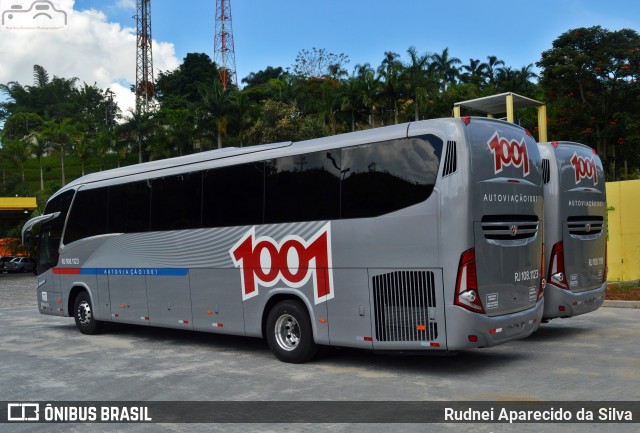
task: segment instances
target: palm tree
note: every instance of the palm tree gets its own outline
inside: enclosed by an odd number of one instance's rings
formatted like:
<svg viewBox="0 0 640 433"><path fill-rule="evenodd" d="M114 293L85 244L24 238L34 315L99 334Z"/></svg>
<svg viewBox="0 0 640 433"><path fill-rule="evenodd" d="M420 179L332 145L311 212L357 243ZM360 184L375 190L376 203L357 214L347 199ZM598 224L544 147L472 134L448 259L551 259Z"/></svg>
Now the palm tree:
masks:
<svg viewBox="0 0 640 433"><path fill-rule="evenodd" d="M498 66L504 66L505 62L499 59L495 56L491 55L486 57L488 58L487 66L487 76L489 80L490 85L495 86L496 80L496 76L498 72Z"/></svg>
<svg viewBox="0 0 640 433"><path fill-rule="evenodd" d="M37 157L39 165L40 175L40 190L44 192L43 168L42 159L46 153L50 150L50 143L44 140L39 139L37 135L32 135L28 137L32 153Z"/></svg>
<svg viewBox="0 0 640 433"><path fill-rule="evenodd" d="M466 71L461 77L462 81L469 83L475 84L476 86L481 87L488 75L488 64L480 61L479 59L470 58L468 65L462 65L461 69Z"/></svg>
<svg viewBox="0 0 640 433"><path fill-rule="evenodd" d="M227 134L227 129L232 111L234 100L232 87L225 89L220 82L216 80L212 89L207 88L203 93L203 105L208 115L214 121L217 137L217 147L222 148L222 136Z"/></svg>
<svg viewBox="0 0 640 433"><path fill-rule="evenodd" d="M61 178L62 186L66 185L64 161L65 146L79 141L79 133L75 124L73 124L71 118L65 118L59 124L52 120L45 121L40 133L39 140L41 139L45 142L49 144L49 146L57 151L60 157L61 165Z"/></svg>
<svg viewBox="0 0 640 433"><path fill-rule="evenodd" d="M385 52L385 57L377 70L382 79L382 94L385 100L386 98L387 109L393 112L394 120L394 124L398 124L398 101L400 98L402 93L403 79L403 66L399 59L399 54L392 52Z"/></svg>
<svg viewBox="0 0 640 433"><path fill-rule="evenodd" d="M442 90L445 91L450 83L454 83L459 75L459 68L454 66L462 63L460 59L456 57L449 57L448 48L445 48L441 54L433 54L432 59L433 61L431 65L433 69L442 80Z"/></svg>
<svg viewBox="0 0 640 433"><path fill-rule="evenodd" d="M22 180L24 183L25 179L24 166L24 162L31 156L31 152L27 144L19 140L8 140L5 142L6 154L11 161L13 162L15 166L20 166L21 170Z"/></svg>
<svg viewBox="0 0 640 433"><path fill-rule="evenodd" d="M415 122L419 120L419 110L420 102L426 99L429 89L432 85L433 80L429 71L431 55L426 54L422 55L418 55L416 48L412 46L407 51L410 57L410 63L406 66L405 71L406 76L405 83L408 89L409 94L413 95L414 115Z"/></svg>
<svg viewBox="0 0 640 433"><path fill-rule="evenodd" d="M364 65L356 65L354 72L356 78L359 82L358 89L359 87L359 98L364 108L364 112L369 116L369 123L371 127L375 127L375 123L374 112L376 108L375 98L378 91L379 79L375 74L375 72L369 63L365 63Z"/></svg>
<svg viewBox="0 0 640 433"><path fill-rule="evenodd" d="M512 92L524 94L531 94L533 91L534 84L529 80L538 76L532 70L534 64L530 64L522 67L520 70L515 70L510 67L500 68L498 71L496 78L496 90L504 92Z"/></svg>
<svg viewBox="0 0 640 433"><path fill-rule="evenodd" d="M85 139L80 139L75 144L73 149L76 156L80 159L81 163L81 173L83 177L85 175L84 166L85 162L94 150L94 148L91 142Z"/></svg>

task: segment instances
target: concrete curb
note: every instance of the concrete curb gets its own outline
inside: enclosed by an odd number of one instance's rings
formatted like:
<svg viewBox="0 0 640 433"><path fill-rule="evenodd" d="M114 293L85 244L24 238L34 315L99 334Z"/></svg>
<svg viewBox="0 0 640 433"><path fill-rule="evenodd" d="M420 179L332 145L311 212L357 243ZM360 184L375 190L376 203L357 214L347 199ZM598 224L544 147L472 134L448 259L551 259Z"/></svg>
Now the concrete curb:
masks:
<svg viewBox="0 0 640 433"><path fill-rule="evenodd" d="M640 309L640 301L631 301L611 300L605 300L602 307L624 308L631 308Z"/></svg>

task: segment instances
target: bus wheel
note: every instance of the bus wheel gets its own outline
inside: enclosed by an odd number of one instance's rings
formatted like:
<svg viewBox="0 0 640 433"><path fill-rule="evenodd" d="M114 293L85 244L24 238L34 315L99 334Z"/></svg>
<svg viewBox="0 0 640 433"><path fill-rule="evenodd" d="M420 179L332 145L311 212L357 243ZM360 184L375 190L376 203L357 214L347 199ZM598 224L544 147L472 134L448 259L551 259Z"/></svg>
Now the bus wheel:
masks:
<svg viewBox="0 0 640 433"><path fill-rule="evenodd" d="M92 335L100 332L102 328L103 322L96 320L94 316L90 298L87 292L83 291L76 296L75 303L75 311L74 315L77 328L84 334Z"/></svg>
<svg viewBox="0 0 640 433"><path fill-rule="evenodd" d="M275 305L271 310L267 318L266 329L266 338L271 349L277 358L283 362L296 363L306 362L314 357L318 350L318 346L314 343L311 322L304 305L297 301L289 300L285 300Z"/></svg>

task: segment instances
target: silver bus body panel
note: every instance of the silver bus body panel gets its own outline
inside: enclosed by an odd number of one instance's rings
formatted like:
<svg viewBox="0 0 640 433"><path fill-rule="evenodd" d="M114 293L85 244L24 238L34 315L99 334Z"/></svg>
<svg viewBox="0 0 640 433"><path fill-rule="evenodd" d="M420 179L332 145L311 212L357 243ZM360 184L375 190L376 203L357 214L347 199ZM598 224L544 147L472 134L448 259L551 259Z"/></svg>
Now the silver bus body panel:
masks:
<svg viewBox="0 0 640 433"><path fill-rule="evenodd" d="M296 143L268 146L252 152L234 150L184 159L159 161L82 177L55 194L71 189L86 190L183 173L419 135L432 134L444 140L445 146L433 192L425 201L379 217L152 232L101 235L61 245L58 266L40 276L48 279L37 292L58 292L66 310L58 315L74 315L67 306L73 289L81 284L91 294L96 317L100 320L261 337L266 306L277 296L296 296L307 306L316 343L380 350L452 350L490 346L526 336L538 327L543 305L533 297L531 287L537 287L540 279L531 275L524 284L513 278L516 272L540 268L541 238L537 230L527 239L487 242L482 231L482 218L487 215L527 215L542 220L540 160L536 145L520 128L501 121L473 118L468 125L457 119L430 120ZM332 269L309 268L309 278L294 286L281 278L272 284L258 284L256 292L247 294L242 266L235 262L232 253L243 239L268 240L277 246L291 238L306 244L323 232L328 234ZM459 258L469 248L476 248L479 292L483 300L498 298L483 315L453 305ZM497 173L489 142L494 136L526 146L528 170L523 176L523 163L506 165ZM445 173L443 161L449 140L457 151L455 171ZM505 202L486 198L501 194L531 196L530 200ZM331 294L318 287L321 274L332 282ZM478 335L478 342L469 342L468 335Z"/></svg>
<svg viewBox="0 0 640 433"><path fill-rule="evenodd" d="M545 255L548 273L553 246L559 242L563 243L564 263L568 289L562 288L550 281L545 290L545 300L544 319L575 316L596 310L604 303L607 283L603 279L606 263L606 193L604 171L599 157L593 153L590 147L577 143L560 141L554 143L539 143L541 157L549 160L549 181L544 185L545 203ZM576 164L580 159L594 164L587 177L585 162L580 167ZM585 226L593 219L593 228Z"/></svg>

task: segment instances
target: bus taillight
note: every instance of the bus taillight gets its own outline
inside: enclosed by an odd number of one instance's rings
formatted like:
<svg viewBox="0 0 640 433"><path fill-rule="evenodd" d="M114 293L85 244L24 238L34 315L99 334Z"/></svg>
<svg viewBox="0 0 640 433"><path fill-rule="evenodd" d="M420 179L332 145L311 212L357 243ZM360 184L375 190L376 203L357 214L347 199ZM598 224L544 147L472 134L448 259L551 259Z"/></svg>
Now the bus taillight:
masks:
<svg viewBox="0 0 640 433"><path fill-rule="evenodd" d="M484 313L484 309L478 294L475 258L475 249L472 248L464 252L461 257L458 271L455 296L454 300L455 304L473 312Z"/></svg>
<svg viewBox="0 0 640 433"><path fill-rule="evenodd" d="M553 284L558 287L564 289L569 289L564 268L563 243L560 241L554 245L552 249L550 262L549 273L549 283Z"/></svg>

